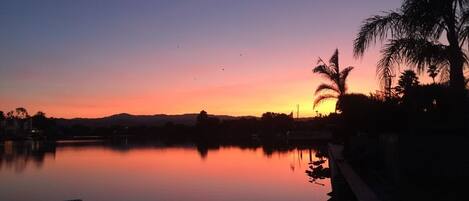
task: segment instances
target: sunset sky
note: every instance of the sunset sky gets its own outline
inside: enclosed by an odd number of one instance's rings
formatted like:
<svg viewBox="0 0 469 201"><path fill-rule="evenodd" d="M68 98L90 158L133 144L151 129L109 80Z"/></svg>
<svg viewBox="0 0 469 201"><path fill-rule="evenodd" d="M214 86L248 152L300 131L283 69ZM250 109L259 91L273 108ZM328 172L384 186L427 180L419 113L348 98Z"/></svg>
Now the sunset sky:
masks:
<svg viewBox="0 0 469 201"><path fill-rule="evenodd" d="M399 7L401 0L301 0L265 1L255 0L227 1L218 0L208 1L129 1L108 0L58 1L32 0L28 1L1 1L0 7L0 110L8 111L20 106L27 108L31 114L40 110L53 117L99 117L124 112L134 114L150 114L165 113L169 114L196 113L203 109L214 114L241 115L260 115L266 111L290 113L299 103L301 116L313 116L315 112L312 107L314 89L325 80L311 72L318 57L329 59L335 48L339 48L342 67L355 66L348 80L350 92L370 93L378 89L378 84L375 74L375 66L379 56L379 46L367 52L362 60L353 58L352 43L362 21L371 15ZM318 108L319 112L326 113L332 111L334 103L328 103Z"/></svg>

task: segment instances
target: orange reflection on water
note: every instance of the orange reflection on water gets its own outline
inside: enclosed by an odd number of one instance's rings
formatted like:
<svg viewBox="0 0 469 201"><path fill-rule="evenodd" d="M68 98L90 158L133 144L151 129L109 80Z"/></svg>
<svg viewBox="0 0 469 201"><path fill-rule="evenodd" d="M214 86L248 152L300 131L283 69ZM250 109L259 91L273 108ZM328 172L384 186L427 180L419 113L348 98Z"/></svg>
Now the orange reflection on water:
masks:
<svg viewBox="0 0 469 201"><path fill-rule="evenodd" d="M0 185L0 200L30 200L34 198L44 198L44 200L65 200L70 199L97 200L242 200L328 200L327 194L330 190L330 183L328 179L321 181L325 186L310 184L304 170L308 169L309 155L308 150L295 150L281 153L275 152L269 156L265 155L262 149L221 148L216 150L209 150L205 157L201 157L200 153L194 148L150 148L123 150L119 151L98 147L88 147L84 148L57 148L55 160L47 160L41 169L28 168L20 175L4 170L0 171L1 180ZM312 151L312 159L317 160ZM28 186L31 188L20 188L20 186Z"/></svg>

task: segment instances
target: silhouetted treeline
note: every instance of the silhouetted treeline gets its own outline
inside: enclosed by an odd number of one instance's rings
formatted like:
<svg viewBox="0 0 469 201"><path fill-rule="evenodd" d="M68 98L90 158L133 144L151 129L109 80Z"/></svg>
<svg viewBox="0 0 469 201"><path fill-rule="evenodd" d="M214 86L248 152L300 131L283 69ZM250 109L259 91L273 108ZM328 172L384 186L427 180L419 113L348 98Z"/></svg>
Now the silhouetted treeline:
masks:
<svg viewBox="0 0 469 201"><path fill-rule="evenodd" d="M435 134L441 133L468 134L468 130L467 119L469 119L469 99L466 98L463 105L454 103L459 101L453 101L451 93L447 86L439 84L429 84L427 85L416 85L407 88L402 94L390 97L374 94L368 96L361 94L347 94L340 98L337 105L339 110L341 111L339 124L349 133L360 131L368 133L375 133L392 132L396 133Z"/></svg>
<svg viewBox="0 0 469 201"><path fill-rule="evenodd" d="M28 122L33 125L18 132L9 132L4 126L1 130L3 139L28 139L32 138L53 140L68 139L84 139L107 138L112 139L125 137L147 139L160 139L169 142L187 142L212 143L232 143L252 141L254 143L267 141L272 142L285 140L286 133L293 130L313 130L324 129L326 125L334 123L332 119L322 118L304 119L300 121L295 121L291 114L274 113L270 112L264 113L261 118L255 117L250 117L230 118L220 119L219 116L211 115L202 110L195 118L195 125L180 124L169 122L162 125L147 125L127 126L124 123L107 126L87 126L79 124L69 125L63 125L57 124L56 119L47 117L42 111L31 117L27 115L21 121ZM19 122L20 117L8 117L5 119L17 119Z"/></svg>
<svg viewBox="0 0 469 201"><path fill-rule="evenodd" d="M59 132L55 119L46 117L45 113L40 111L32 116L30 116L26 109L22 107L19 107L14 110L9 111L6 114L2 111L0 111L0 139L4 138L9 139L39 138L46 136L52 137L56 136Z"/></svg>
<svg viewBox="0 0 469 201"><path fill-rule="evenodd" d="M121 113L108 116L96 118L75 118L67 119L61 118L55 119L59 125L66 126L80 125L92 127L107 127L115 125L128 126L161 126L168 122L171 122L175 124L194 125L196 124L196 120L198 113L177 114L173 115L162 114L148 115L137 115L125 113ZM239 117L230 116L226 115L215 115L218 119L223 120L239 119Z"/></svg>

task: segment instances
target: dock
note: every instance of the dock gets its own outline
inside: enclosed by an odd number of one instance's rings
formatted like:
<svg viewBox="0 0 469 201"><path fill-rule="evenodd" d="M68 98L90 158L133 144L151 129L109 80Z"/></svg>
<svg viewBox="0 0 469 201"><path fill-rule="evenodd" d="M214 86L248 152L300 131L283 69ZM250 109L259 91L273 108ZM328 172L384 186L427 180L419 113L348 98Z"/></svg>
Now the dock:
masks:
<svg viewBox="0 0 469 201"><path fill-rule="evenodd" d="M343 176L343 177L358 201L381 201L377 196L371 189L353 169L349 163L345 160L342 153L343 147L342 145L337 145L329 143L328 145L328 149L330 157L330 162L334 164L330 166L332 167L331 172L338 173Z"/></svg>

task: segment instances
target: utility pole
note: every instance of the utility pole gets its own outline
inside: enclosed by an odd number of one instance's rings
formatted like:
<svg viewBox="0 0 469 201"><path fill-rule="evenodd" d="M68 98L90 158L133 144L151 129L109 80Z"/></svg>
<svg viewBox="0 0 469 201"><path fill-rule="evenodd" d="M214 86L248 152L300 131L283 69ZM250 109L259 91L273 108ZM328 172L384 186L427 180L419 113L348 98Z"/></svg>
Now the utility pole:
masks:
<svg viewBox="0 0 469 201"><path fill-rule="evenodd" d="M297 119L299 119L299 104L297 104Z"/></svg>

